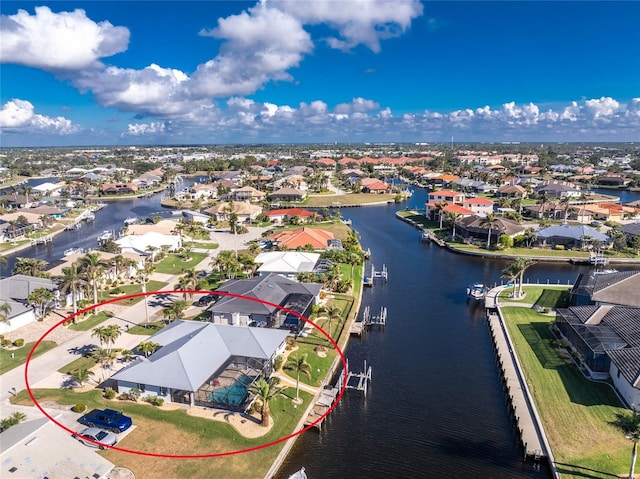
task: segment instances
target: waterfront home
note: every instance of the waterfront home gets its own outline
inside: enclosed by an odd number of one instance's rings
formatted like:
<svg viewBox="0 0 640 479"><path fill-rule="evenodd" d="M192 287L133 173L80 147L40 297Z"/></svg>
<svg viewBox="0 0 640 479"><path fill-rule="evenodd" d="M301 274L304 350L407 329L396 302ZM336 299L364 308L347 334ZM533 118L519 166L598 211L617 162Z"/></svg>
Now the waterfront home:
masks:
<svg viewBox="0 0 640 479"><path fill-rule="evenodd" d="M52 206L38 206L40 207L30 208L27 211L32 214L37 215L40 219L44 216L51 220L57 220L67 216L69 212L69 208L63 208Z"/></svg>
<svg viewBox="0 0 640 479"><path fill-rule="evenodd" d="M263 192L251 186L243 186L245 187L232 189L230 193L226 195L226 200L241 201L246 201L254 203L258 203L266 197L266 193Z"/></svg>
<svg viewBox="0 0 640 479"><path fill-rule="evenodd" d="M598 177L597 182L598 186L606 186L623 187L629 185L633 180L620 175L616 175L610 174L612 175L605 175Z"/></svg>
<svg viewBox="0 0 640 479"><path fill-rule="evenodd" d="M35 290L39 288L45 288L54 292L54 298L49 307L56 305L59 298L58 287L54 281L44 278L21 275L14 275L10 277L0 279L0 304L7 304L10 310L3 314L7 317L7 321L0 322L0 333L6 333L17 329L36 320L36 310L27 300L28 296Z"/></svg>
<svg viewBox="0 0 640 479"><path fill-rule="evenodd" d="M147 340L160 346L150 357L138 356L134 362L111 376L109 383L121 394L136 389L144 396L158 396L169 402L187 404L191 406L222 408L237 411L245 411L249 404L248 389L251 383L261 377L269 378L273 371L273 360L285 350L288 332L283 330L223 325L197 321L176 320Z"/></svg>
<svg viewBox="0 0 640 479"><path fill-rule="evenodd" d="M580 274L577 279L570 292L570 305L589 305L593 304L634 306L632 307L640 307L640 296L637 291L640 291L640 271L624 271L606 274Z"/></svg>
<svg viewBox="0 0 640 479"><path fill-rule="evenodd" d="M599 243L603 246L608 246L611 240L610 237L589 226L583 225L574 225L565 224L561 225L554 225L541 229L536 232L536 241L538 246L545 247L553 247L561 245L568 249L582 248L595 242Z"/></svg>
<svg viewBox="0 0 640 479"><path fill-rule="evenodd" d="M269 199L275 201L284 201L299 202L303 200L307 195L307 193L298 189L286 187L277 190L269 194Z"/></svg>
<svg viewBox="0 0 640 479"><path fill-rule="evenodd" d="M361 189L365 193L369 193L382 194L386 193L390 190L390 186L386 183L378 179L374 178L364 178L360 180Z"/></svg>
<svg viewBox="0 0 640 479"><path fill-rule="evenodd" d="M265 276L272 273L280 275L287 278L294 279L298 273L307 272L312 272L318 262L320 257L319 253L291 251L275 251L271 252L264 252L259 254L254 258L254 262L260 265L256 271L259 276Z"/></svg>
<svg viewBox="0 0 640 479"><path fill-rule="evenodd" d="M582 193L580 189L573 184L566 182L545 182L535 188L535 193L539 195L547 195L551 198L579 197Z"/></svg>
<svg viewBox="0 0 640 479"><path fill-rule="evenodd" d="M275 233L270 236L270 240L277 246L281 248L292 249L309 247L322 250L327 248L329 240L335 239L332 232L316 228L303 227L292 230L283 230Z"/></svg>
<svg viewBox="0 0 640 479"><path fill-rule="evenodd" d="M106 195L125 194L129 194L137 192L138 188L134 183L104 183L100 189L101 193Z"/></svg>
<svg viewBox="0 0 640 479"><path fill-rule="evenodd" d="M264 215L270 219L275 224L282 224L296 217L302 222L311 222L320 216L318 213L300 208L286 208L284 209L277 209L264 212Z"/></svg>
<svg viewBox="0 0 640 479"><path fill-rule="evenodd" d="M488 198L480 197L473 197L471 198L465 198L462 203L462 206L467 209L478 215L486 215L494 211L494 202Z"/></svg>
<svg viewBox="0 0 640 479"><path fill-rule="evenodd" d="M468 178L461 178L453 182L457 187L464 191L469 191L482 194L496 191L497 187L484 181L480 181L472 180Z"/></svg>
<svg viewBox="0 0 640 479"><path fill-rule="evenodd" d="M195 222L203 224L208 224L212 218L211 216L197 211L187 210L183 210L182 213L185 222Z"/></svg>
<svg viewBox="0 0 640 479"><path fill-rule="evenodd" d="M94 253L98 253L100 261L101 261L111 266L105 270L100 280L111 280L123 278L131 279L137 276L139 271L143 269L146 256L138 253L128 252L118 254L101 251L90 251ZM74 263L79 261L86 256L88 252L76 251L68 254L59 260L51 263L47 271L53 278L63 276L63 270L69 267ZM125 258L128 261L117 264L117 257ZM71 305L70 301L67 306Z"/></svg>
<svg viewBox="0 0 640 479"><path fill-rule="evenodd" d="M254 326L300 330L304 325L298 317L285 311L281 307L289 309L305 317L311 314L313 305L319 304L319 295L323 285L316 283L301 283L274 273L270 273L265 276L242 280L229 280L219 287L216 291L234 294L243 297L223 296L209 309L212 323L236 326Z"/></svg>
<svg viewBox="0 0 640 479"><path fill-rule="evenodd" d="M65 184L61 182L59 183L55 183L45 182L32 188L33 193L47 196L54 197L60 196L61 191Z"/></svg>
<svg viewBox="0 0 640 479"><path fill-rule="evenodd" d="M628 217L632 217L638 215L638 210L632 207L624 206L617 203L605 202L601 202L596 204L590 204L584 205L583 209L591 214L594 219L602 221L620 221Z"/></svg>
<svg viewBox="0 0 640 479"><path fill-rule="evenodd" d="M457 234L465 238L471 238L480 240L486 243L489 232L489 226L484 223L486 218L475 215L468 216L456 221ZM524 232L526 228L518 223L512 220L503 217L495 218L493 226L491 228L491 244L495 244L501 235L506 234L512 238Z"/></svg>
<svg viewBox="0 0 640 479"><path fill-rule="evenodd" d="M23 209L15 212L0 215L0 242L12 241L29 233L34 230L43 227L42 220L38 214L29 213L27 209Z"/></svg>
<svg viewBox="0 0 640 479"><path fill-rule="evenodd" d="M637 239L640 239L640 222L635 222L633 223L629 223L625 225L624 225L619 229L628 237L626 238L630 239L634 237Z"/></svg>
<svg viewBox="0 0 640 479"><path fill-rule="evenodd" d="M519 185L503 185L498 188L496 192L496 196L499 197L515 198L524 199L527 195L527 190L523 187Z"/></svg>

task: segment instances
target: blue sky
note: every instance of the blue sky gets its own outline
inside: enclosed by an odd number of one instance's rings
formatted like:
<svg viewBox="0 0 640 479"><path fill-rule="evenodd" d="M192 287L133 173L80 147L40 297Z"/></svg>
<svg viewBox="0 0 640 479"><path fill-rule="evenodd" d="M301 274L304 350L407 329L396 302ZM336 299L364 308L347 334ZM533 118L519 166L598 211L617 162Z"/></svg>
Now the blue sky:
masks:
<svg viewBox="0 0 640 479"><path fill-rule="evenodd" d="M225 143L394 142L503 141L640 141L640 2L476 1L421 2L416 0L264 0L260 2L200 1L0 2L0 140L2 146Z"/></svg>

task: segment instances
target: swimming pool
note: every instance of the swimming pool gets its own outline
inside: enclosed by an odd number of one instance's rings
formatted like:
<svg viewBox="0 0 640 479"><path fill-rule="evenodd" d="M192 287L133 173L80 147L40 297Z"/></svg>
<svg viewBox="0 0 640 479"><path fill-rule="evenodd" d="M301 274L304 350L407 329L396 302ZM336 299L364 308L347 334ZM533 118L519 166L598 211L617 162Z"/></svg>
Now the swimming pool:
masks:
<svg viewBox="0 0 640 479"><path fill-rule="evenodd" d="M228 386L216 389L211 395L210 400L215 403L221 403L236 406L241 406L245 401L248 395L248 386L254 380L250 376L241 375L231 386Z"/></svg>

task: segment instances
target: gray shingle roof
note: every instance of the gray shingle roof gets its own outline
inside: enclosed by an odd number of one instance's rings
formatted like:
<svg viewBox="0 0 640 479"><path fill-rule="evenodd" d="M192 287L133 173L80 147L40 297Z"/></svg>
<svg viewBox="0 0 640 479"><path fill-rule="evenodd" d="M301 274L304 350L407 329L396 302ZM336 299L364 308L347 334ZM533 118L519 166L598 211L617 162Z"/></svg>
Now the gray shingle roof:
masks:
<svg viewBox="0 0 640 479"><path fill-rule="evenodd" d="M220 325L191 321L176 321L148 339L163 346L148 358L142 358L112 376L115 380L159 386L190 391L195 391L233 356L240 356L264 359L270 358L289 333L283 330Z"/></svg>
<svg viewBox="0 0 640 479"><path fill-rule="evenodd" d="M610 239L606 234L601 233L595 229L584 225L574 225L565 224L561 225L554 225L540 230L536 233L538 237L546 238L557 237L572 238L578 240L582 240L583 237L587 236L600 241L609 241Z"/></svg>
<svg viewBox="0 0 640 479"><path fill-rule="evenodd" d="M612 363L614 363L629 383L637 387L637 383L640 372L640 348L624 348L624 349L609 351L608 355Z"/></svg>

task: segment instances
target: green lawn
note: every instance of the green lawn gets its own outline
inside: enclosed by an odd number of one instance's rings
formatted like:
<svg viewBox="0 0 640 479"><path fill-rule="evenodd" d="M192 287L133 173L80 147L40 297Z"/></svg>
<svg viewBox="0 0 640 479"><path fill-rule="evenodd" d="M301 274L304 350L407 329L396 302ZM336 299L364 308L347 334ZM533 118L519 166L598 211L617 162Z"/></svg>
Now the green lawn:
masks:
<svg viewBox="0 0 640 479"><path fill-rule="evenodd" d="M197 248L202 248L211 250L219 248L219 244L210 242L187 241L186 241L182 245Z"/></svg>
<svg viewBox="0 0 640 479"><path fill-rule="evenodd" d="M504 307L502 311L506 319L507 326L513 341L554 455L563 478L601 478L624 474L628 470L631 448L631 444L611 423L615 418L615 414L626 412L613 390L606 384L588 381L570 359L555 346L555 339L549 328L554 318L537 313L533 308Z"/></svg>
<svg viewBox="0 0 640 479"><path fill-rule="evenodd" d="M116 289L122 293L121 296L124 296L141 293L142 291L142 284L126 284L104 291L98 291L98 297L100 302L117 298L118 296L109 293L115 292ZM167 285L167 283L151 280L146 283L146 292L153 292L158 291L162 288ZM119 304L128 305L136 304L145 298L141 296L136 298L130 298L119 302Z"/></svg>
<svg viewBox="0 0 640 479"><path fill-rule="evenodd" d="M145 327L144 323L130 328L126 332L130 334L141 335L150 335L154 334L164 328L167 324L163 321L153 322L149 323L148 327Z"/></svg>
<svg viewBox="0 0 640 479"><path fill-rule="evenodd" d="M112 316L102 311L98 313L90 315L87 319L77 321L77 324L73 324L69 325L69 329L76 331L87 331L94 328ZM79 316L75 317L79 319Z"/></svg>
<svg viewBox="0 0 640 479"><path fill-rule="evenodd" d="M20 348L14 349L10 349L0 348L0 375L20 365L25 363L28 355L35 342L29 342ZM42 341L32 356L34 358L57 346L56 342L50 341Z"/></svg>
<svg viewBox="0 0 640 479"><path fill-rule="evenodd" d="M326 357L320 357L314 350L315 346L298 340L298 349L292 352L289 357L301 356L306 354L307 358L306 359L310 366L310 378L300 373L300 382L309 385L316 387L320 386L328 371L337 353L334 349L328 349L327 352ZM282 371L287 374L295 380L296 376L294 372L285 370Z"/></svg>
<svg viewBox="0 0 640 479"><path fill-rule="evenodd" d="M81 369L90 369L97 364L97 360L90 356L82 356L60 368L58 372L66 374L71 374L75 371Z"/></svg>
<svg viewBox="0 0 640 479"><path fill-rule="evenodd" d="M589 253L585 251L562 250L558 250L542 248L519 248L515 247L502 250L488 250L483 247L473 245L458 243L453 244L449 243L447 244L451 247L462 251L480 253L484 255L508 255L522 257L563 257L579 259L583 258L585 259L589 257Z"/></svg>
<svg viewBox="0 0 640 479"><path fill-rule="evenodd" d="M546 308L555 308L557 303L559 308L568 306L568 292L570 288L566 286L543 285L545 286L524 286L523 289L524 296L521 298L514 298L510 297L514 290L513 287L505 289L501 292L499 297L501 302L515 302L534 305Z"/></svg>
<svg viewBox="0 0 640 479"><path fill-rule="evenodd" d="M176 254L170 254L165 258L155 265L156 267L155 271L159 273L177 275L184 273L185 271L194 267L206 258L207 254L192 252L190 261L184 261Z"/></svg>
<svg viewBox="0 0 640 479"><path fill-rule="evenodd" d="M330 207L337 204L342 206L351 205L359 205L374 204L384 202L393 202L396 194L356 193L352 193L344 195L333 195L311 196L308 197L304 200L303 205L309 207Z"/></svg>

